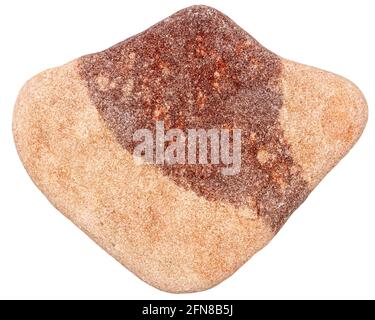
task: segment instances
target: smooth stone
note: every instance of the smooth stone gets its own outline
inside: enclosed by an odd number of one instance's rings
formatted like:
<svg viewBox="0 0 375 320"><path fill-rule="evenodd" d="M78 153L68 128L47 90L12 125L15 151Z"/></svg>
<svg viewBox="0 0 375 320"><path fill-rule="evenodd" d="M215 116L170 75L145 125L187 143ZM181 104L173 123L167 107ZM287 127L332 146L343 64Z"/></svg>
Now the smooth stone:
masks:
<svg viewBox="0 0 375 320"><path fill-rule="evenodd" d="M187 292L204 290L216 285L231 275L271 240L293 212L322 179L352 147L362 133L367 120L367 106L363 95L355 85L338 75L286 60L267 50L226 16L214 9L203 6L193 6L180 11L145 31L102 52L84 56L62 66L44 71L27 82L19 94L14 113L13 132L19 156L31 178L53 205L117 260L144 281L162 290L173 292ZM138 163L132 156L135 146L132 136L137 129L148 128L155 131L155 121L164 121L165 129L241 128L241 169L239 174L222 175L223 164L198 165L181 164L171 165Z"/></svg>

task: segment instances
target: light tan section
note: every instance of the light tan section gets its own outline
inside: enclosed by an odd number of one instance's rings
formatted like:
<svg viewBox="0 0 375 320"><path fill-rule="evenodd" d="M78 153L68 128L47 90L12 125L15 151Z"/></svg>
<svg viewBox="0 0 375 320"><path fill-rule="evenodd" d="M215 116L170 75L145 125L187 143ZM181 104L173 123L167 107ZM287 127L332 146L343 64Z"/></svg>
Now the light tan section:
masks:
<svg viewBox="0 0 375 320"><path fill-rule="evenodd" d="M361 135L367 121L367 104L362 94L356 86L348 80L328 72L286 60L283 60L282 86L284 103L281 110L280 119L286 140L290 144L294 160L302 167L304 177L311 188L315 187L320 181L350 149Z"/></svg>
<svg viewBox="0 0 375 320"><path fill-rule="evenodd" d="M31 79L22 90L16 104L13 128L18 152L31 178L52 203L56 207L120 262L143 280L160 289L172 292L186 292L203 290L212 287L228 277L271 239L273 235L270 229L249 209L236 209L228 205L210 202L178 187L154 167L134 164L132 156L120 147L109 130L105 127L94 106L90 103L87 90L77 74L76 61L62 67L46 71Z"/></svg>

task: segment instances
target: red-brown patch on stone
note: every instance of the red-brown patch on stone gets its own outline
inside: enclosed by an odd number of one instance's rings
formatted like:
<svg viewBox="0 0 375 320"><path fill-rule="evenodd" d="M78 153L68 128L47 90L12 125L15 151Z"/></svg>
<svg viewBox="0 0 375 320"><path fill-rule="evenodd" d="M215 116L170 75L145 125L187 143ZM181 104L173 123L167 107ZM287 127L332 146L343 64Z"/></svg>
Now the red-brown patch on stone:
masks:
<svg viewBox="0 0 375 320"><path fill-rule="evenodd" d="M165 129L176 128L186 129L238 128L242 130L242 159L241 172L233 176L223 176L221 172L222 165L168 165L160 166L161 171L178 185L195 192L211 201L228 202L236 206L245 206L252 202L256 203L257 214L262 216L275 231L279 229L289 216L305 198L308 192L306 184L297 170L284 139L278 118L282 102L280 84L281 62L279 57L267 50L226 16L214 9L203 6L194 6L180 11L140 34L130 38L102 52L82 57L80 61L80 71L82 78L86 80L91 98L103 118L115 134L119 143L130 152L134 150L133 134L136 130L145 128L155 131L155 120L164 120ZM267 161L258 161L258 150L267 150ZM116 85L110 86L105 80L103 89L103 78L112 83L116 78Z"/></svg>

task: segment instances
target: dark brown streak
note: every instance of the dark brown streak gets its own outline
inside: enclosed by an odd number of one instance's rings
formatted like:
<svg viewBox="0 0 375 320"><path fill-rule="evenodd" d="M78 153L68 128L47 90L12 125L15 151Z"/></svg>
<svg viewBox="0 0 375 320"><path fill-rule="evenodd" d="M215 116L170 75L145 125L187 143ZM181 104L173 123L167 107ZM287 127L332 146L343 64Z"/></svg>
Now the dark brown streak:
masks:
<svg viewBox="0 0 375 320"><path fill-rule="evenodd" d="M223 176L220 170L223 165L184 165L160 166L161 171L178 185L191 190L211 201L229 202L237 207L256 203L258 212L276 232L307 195L307 186L291 156L278 119L283 100L280 86L281 66L280 58L266 49L227 17L214 9L203 6L195 6L180 11L142 33L116 45L102 52L82 57L80 61L80 71L82 78L86 80L91 98L101 115L116 135L119 143L131 153L135 146L132 140L133 131L142 128L155 129L155 120L164 120L166 128L205 128L242 128L242 161L241 172L234 176ZM257 154L262 148L270 155L270 160L261 163L257 158ZM109 83L100 84L98 77L109 79Z"/></svg>

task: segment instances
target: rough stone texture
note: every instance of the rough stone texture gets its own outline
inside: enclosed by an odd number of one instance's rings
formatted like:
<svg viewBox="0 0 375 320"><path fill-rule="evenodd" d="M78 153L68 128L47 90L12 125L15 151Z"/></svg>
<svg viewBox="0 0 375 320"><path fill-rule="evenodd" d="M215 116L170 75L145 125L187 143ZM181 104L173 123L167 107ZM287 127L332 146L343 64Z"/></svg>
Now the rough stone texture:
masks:
<svg viewBox="0 0 375 320"><path fill-rule="evenodd" d="M263 216L275 230L279 229L293 210L303 201L308 192L306 185L292 159L278 119L280 109L282 105L282 92L280 82L282 63L280 58L266 49L224 15L215 10L199 7L195 7L179 12L142 33L100 53L83 57L79 63L80 74L87 84L91 100L116 136L119 143L131 153L136 145L131 139L135 130L144 128L155 129L155 120L164 120L165 129L179 128L186 132L190 128L242 128L242 166L240 175L223 176L220 170L223 165L209 165L205 166L187 165L161 166L161 170L177 184L213 201L225 201L237 206L247 206L251 201L257 208L257 214ZM259 161L258 150L272 154L270 161Z"/></svg>
<svg viewBox="0 0 375 320"><path fill-rule="evenodd" d="M291 214L324 176L349 150L363 131L367 118L367 105L360 91L348 80L333 74L283 59L267 50L227 17L214 9L203 6L195 6L180 11L144 32L102 52L82 57L61 67L48 70L29 80L21 91L16 104L13 127L15 140L20 157L33 181L56 207L120 262L143 280L160 289L175 292L187 292L207 289L227 278L254 254L270 241ZM185 131L189 128L238 128L242 130L242 166L239 175L223 176L220 172L221 165L137 165L131 156L135 146L131 139L134 131L143 127L154 130L155 120L164 120L166 128L179 128Z"/></svg>

